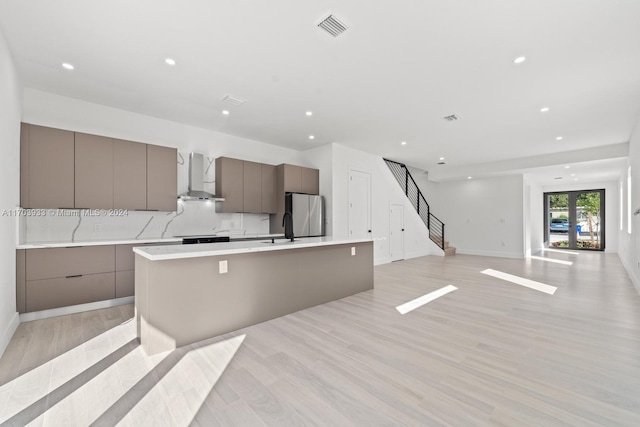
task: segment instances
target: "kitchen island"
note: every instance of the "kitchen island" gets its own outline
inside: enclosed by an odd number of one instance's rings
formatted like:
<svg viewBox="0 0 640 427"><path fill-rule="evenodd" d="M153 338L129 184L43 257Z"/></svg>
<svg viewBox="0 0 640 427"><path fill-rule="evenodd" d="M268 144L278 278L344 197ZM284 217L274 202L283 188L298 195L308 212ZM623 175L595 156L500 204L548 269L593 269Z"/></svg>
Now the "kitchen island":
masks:
<svg viewBox="0 0 640 427"><path fill-rule="evenodd" d="M373 289L373 242L369 239L358 240L324 237L295 239L294 243L286 240L272 240L186 245L143 247L135 248L135 301L139 340L147 354L156 354L321 304Z"/></svg>

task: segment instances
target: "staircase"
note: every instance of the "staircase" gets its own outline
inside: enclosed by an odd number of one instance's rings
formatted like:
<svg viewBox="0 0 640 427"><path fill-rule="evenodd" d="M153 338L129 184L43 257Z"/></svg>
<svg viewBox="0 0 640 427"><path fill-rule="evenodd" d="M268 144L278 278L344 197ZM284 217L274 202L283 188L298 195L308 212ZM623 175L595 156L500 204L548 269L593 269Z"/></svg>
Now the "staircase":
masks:
<svg viewBox="0 0 640 427"><path fill-rule="evenodd" d="M408 198L427 227L429 232L429 238L444 251L445 256L455 255L457 249L449 245L449 242L445 240L445 224L430 212L430 207L407 168L406 165L391 160L383 159L398 182Z"/></svg>

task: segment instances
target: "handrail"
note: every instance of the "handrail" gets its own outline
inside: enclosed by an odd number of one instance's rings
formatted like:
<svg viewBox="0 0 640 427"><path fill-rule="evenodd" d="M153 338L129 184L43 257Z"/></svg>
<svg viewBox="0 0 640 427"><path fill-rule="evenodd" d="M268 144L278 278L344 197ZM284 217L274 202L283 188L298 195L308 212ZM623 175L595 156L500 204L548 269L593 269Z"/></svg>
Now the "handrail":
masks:
<svg viewBox="0 0 640 427"><path fill-rule="evenodd" d="M391 171L409 199L419 215L429 230L429 238L443 250L445 249L445 237L444 229L445 225L441 220L431 213L430 206L405 164L400 163L389 159L383 159ZM426 205L426 215L424 208Z"/></svg>

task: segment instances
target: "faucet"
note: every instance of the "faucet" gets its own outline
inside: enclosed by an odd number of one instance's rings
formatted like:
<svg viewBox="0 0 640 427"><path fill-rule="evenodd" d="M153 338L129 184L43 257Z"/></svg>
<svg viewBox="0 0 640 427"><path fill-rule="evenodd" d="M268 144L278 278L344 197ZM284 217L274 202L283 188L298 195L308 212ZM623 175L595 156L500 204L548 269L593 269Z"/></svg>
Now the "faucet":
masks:
<svg viewBox="0 0 640 427"><path fill-rule="evenodd" d="M290 239L293 243L294 239L293 224L293 220L291 212L285 212L283 216L283 221L282 225L285 229L285 239Z"/></svg>

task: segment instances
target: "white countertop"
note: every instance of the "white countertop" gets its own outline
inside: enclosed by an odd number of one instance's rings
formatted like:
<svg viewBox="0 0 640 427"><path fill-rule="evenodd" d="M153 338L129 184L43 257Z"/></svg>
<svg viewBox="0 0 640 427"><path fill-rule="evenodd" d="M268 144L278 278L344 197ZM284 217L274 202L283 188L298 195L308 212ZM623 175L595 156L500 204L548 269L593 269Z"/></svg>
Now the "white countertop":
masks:
<svg viewBox="0 0 640 427"><path fill-rule="evenodd" d="M368 238L364 239L353 239L333 237L313 237L311 238L298 238L293 242L283 239L277 239L273 245L269 239L262 241L247 241L190 245L179 245L157 246L142 247L134 248L134 252L152 261L178 259L236 254L281 250L296 249L333 245L368 242L373 240Z"/></svg>
<svg viewBox="0 0 640 427"><path fill-rule="evenodd" d="M16 245L16 249L33 249L48 248L71 247L89 246L110 245L133 244L162 244L181 243L183 237L196 237L195 236L180 236L168 238L142 239L101 240L96 240L69 242L33 242L20 244ZM261 239L281 238L284 234L217 234L216 236L228 237L232 240Z"/></svg>
<svg viewBox="0 0 640 427"><path fill-rule="evenodd" d="M182 238L172 237L173 238L139 239L105 240L80 241L70 242L38 242L26 243L17 245L16 249L31 249L48 248L71 247L90 246L109 245L132 244L165 243L171 243L182 242Z"/></svg>

